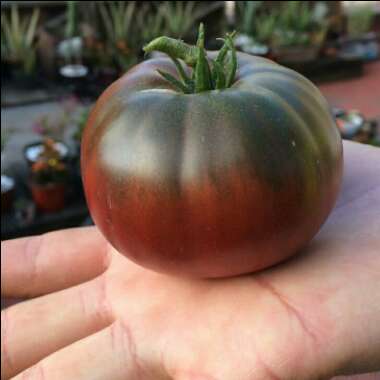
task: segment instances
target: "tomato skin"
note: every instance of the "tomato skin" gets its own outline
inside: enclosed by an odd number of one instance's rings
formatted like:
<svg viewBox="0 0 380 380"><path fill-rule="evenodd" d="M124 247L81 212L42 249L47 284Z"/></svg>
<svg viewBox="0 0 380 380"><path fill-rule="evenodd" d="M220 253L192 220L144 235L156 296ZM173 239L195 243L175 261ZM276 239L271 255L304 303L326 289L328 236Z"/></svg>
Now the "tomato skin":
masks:
<svg viewBox="0 0 380 380"><path fill-rule="evenodd" d="M311 83L299 74L267 60L238 53L239 67L235 84L230 89L186 95L177 93L155 72L158 68L176 75L175 66L163 58L146 61L132 69L104 92L91 113L82 140L82 175L88 205L93 219L104 235L117 250L139 264L160 272L203 277L221 277L256 271L279 262L291 256L307 244L318 231L330 212L336 200L342 178L342 146L340 136L323 97Z"/></svg>

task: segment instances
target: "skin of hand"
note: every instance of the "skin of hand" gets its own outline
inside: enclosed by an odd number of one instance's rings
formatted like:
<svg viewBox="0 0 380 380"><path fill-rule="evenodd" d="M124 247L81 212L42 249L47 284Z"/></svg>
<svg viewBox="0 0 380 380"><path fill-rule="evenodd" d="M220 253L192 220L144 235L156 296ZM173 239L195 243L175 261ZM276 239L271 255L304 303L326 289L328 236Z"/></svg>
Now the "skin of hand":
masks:
<svg viewBox="0 0 380 380"><path fill-rule="evenodd" d="M37 237L17 239L2 243L2 297L28 299L4 309L1 314L1 379L96 380L142 379L209 380L290 380L329 379L334 376L380 371L380 149L344 142L345 166L343 186L337 205L322 229L305 250L289 261L258 273L231 278L204 280L174 277L156 273L137 266L110 247L95 227L59 231ZM365 379L380 378L374 373Z"/></svg>

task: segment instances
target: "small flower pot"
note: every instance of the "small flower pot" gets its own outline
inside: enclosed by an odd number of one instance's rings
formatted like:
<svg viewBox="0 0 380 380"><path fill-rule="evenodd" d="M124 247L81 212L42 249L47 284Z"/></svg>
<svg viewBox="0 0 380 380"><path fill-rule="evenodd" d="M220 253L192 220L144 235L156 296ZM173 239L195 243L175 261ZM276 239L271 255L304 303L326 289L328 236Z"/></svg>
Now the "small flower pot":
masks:
<svg viewBox="0 0 380 380"><path fill-rule="evenodd" d="M265 58L269 58L271 57L271 53L269 47L266 45L253 44L253 45L248 46L244 46L242 49L242 51L248 54L249 54L262 57Z"/></svg>
<svg viewBox="0 0 380 380"><path fill-rule="evenodd" d="M266 58L271 58L271 50L268 44L260 43L257 42L252 38L247 35L241 34L235 39L235 44L237 48L245 53Z"/></svg>
<svg viewBox="0 0 380 380"><path fill-rule="evenodd" d="M41 141L37 141L39 142L32 143L25 146L23 150L24 156L29 166L33 165L39 158L40 155L44 148L44 143ZM67 161L69 157L69 150L68 146L64 143L60 141L56 141L55 146L58 151L60 155L60 159L63 161Z"/></svg>
<svg viewBox="0 0 380 380"><path fill-rule="evenodd" d="M66 183L60 183L38 184L33 181L30 185L33 199L37 207L40 211L49 213L59 211L63 209L65 205Z"/></svg>
<svg viewBox="0 0 380 380"><path fill-rule="evenodd" d="M14 197L15 183L14 179L10 177L5 175L1 175L1 212L2 214L8 212L12 209Z"/></svg>

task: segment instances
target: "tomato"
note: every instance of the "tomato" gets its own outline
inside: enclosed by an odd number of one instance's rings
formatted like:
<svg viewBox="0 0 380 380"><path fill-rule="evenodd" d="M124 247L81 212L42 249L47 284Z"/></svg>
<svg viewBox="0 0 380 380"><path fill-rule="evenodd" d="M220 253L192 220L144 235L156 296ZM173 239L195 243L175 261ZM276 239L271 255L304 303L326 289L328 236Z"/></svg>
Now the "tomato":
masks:
<svg viewBox="0 0 380 380"><path fill-rule="evenodd" d="M295 254L311 240L326 219L336 200L342 176L342 142L327 104L317 88L300 74L266 59L237 53L237 70L230 88L182 94L156 70L164 71L179 80L176 65L168 58L149 59L133 68L108 88L97 102L89 118L82 141L82 176L89 208L94 221L111 244L120 252L139 264L160 272L203 277L221 277L255 271L277 263ZM216 53L208 53L208 59L215 58Z"/></svg>

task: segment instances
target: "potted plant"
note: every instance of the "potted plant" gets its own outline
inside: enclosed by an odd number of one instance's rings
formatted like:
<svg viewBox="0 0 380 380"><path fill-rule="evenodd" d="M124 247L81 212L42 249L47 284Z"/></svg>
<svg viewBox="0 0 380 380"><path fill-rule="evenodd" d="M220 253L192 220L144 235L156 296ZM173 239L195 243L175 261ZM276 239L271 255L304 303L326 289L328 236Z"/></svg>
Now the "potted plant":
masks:
<svg viewBox="0 0 380 380"><path fill-rule="evenodd" d="M155 38L164 34L173 38L195 40L196 23L200 20L208 16L212 13L220 9L224 6L224 2L220 1L209 2L206 6L193 1L165 1L158 4L144 4L140 7L136 17L136 27L139 37L138 46L143 46ZM160 56L159 52L151 52L146 55L150 57Z"/></svg>
<svg viewBox="0 0 380 380"><path fill-rule="evenodd" d="M161 11L164 21L164 30L167 36L178 39L189 39L195 41L196 37L196 24L211 13L220 9L224 6L224 2L220 1L214 1L207 4L202 4L195 1L166 1L161 4L160 13ZM157 35L153 37L158 37Z"/></svg>
<svg viewBox="0 0 380 380"><path fill-rule="evenodd" d="M29 165L31 165L39 159L40 155L44 155L44 150L46 146L45 140L48 139L54 140L55 148L60 153L60 160L65 161L65 162L69 159L70 153L70 149L62 140L65 130L72 121L73 116L78 106L78 100L73 96L62 101L62 110L57 116L53 118L49 115L43 115L34 122L32 126L33 131L42 137L40 140L26 145L23 150L24 157Z"/></svg>
<svg viewBox="0 0 380 380"><path fill-rule="evenodd" d="M36 70L36 65L37 51L36 46L37 26L39 19L39 9L35 8L30 16L20 16L19 11L16 5L12 5L9 16L2 10L1 19L1 59L9 68L9 72L12 79L24 87L33 82L33 77Z"/></svg>
<svg viewBox="0 0 380 380"><path fill-rule="evenodd" d="M137 14L136 19L136 28L139 34L139 45L143 46L149 42L153 39L161 35L165 30L164 4L156 5L152 11L152 4L144 3L140 8Z"/></svg>
<svg viewBox="0 0 380 380"><path fill-rule="evenodd" d="M326 17L327 13L327 8L326 4L322 2L317 2L311 9L309 2L299 1L288 1L277 11L276 24L271 43L273 54L276 59L282 62L308 62L316 59L318 55L325 38L327 27Z"/></svg>
<svg viewBox="0 0 380 380"><path fill-rule="evenodd" d="M59 70L60 75L66 85L72 87L72 91L77 94L86 94L87 86L87 79L89 72L89 70L87 66L83 64L84 43L82 37L79 32L78 21L78 1L67 1L66 21L64 38L58 45L57 49L58 55L61 59Z"/></svg>
<svg viewBox="0 0 380 380"><path fill-rule="evenodd" d="M84 38L84 51L83 49L84 58L90 67L91 73L97 85L101 86L102 89L109 85L117 79L119 75L118 69L113 62L113 55L109 46L103 41L93 35L89 34L93 32L86 25L87 34Z"/></svg>
<svg viewBox="0 0 380 380"><path fill-rule="evenodd" d="M348 4L346 11L346 35L339 39L340 50L340 54L344 56L358 56L365 60L373 60L379 57L379 37L375 32L371 31L375 16L375 12L373 4L362 4L358 3Z"/></svg>
<svg viewBox="0 0 380 380"><path fill-rule="evenodd" d="M65 204L65 199L66 187L68 176L68 170L66 164L61 160L59 151L56 149L54 140L46 139L44 143L45 147L43 153L39 157L37 161L32 164L31 171L30 186L33 199L38 209L44 212L54 212L63 209Z"/></svg>
<svg viewBox="0 0 380 380"><path fill-rule="evenodd" d="M33 165L33 164L39 160L40 156L44 154L44 152L46 145L46 138L45 140L27 144L24 148L24 156L29 166ZM60 154L60 160L67 161L69 154L69 148L65 143L61 141L54 141L53 139L56 151Z"/></svg>
<svg viewBox="0 0 380 380"><path fill-rule="evenodd" d="M238 1L238 8L241 21L241 27L235 41L237 47L241 50L247 53L266 57L270 57L270 42L276 25L277 17L276 13L265 11L262 9L263 1Z"/></svg>
<svg viewBox="0 0 380 380"><path fill-rule="evenodd" d="M118 69L120 73L124 72L131 66L137 62L138 48L137 49L138 33L133 33L132 29L133 21L136 16L136 2L134 1L126 2L118 1L116 2L98 2L98 7L101 18L102 25L105 35L105 39L104 43L105 49L100 53L104 55L106 54L113 58L113 63Z"/></svg>
<svg viewBox="0 0 380 380"><path fill-rule="evenodd" d="M374 143L376 136L376 130L377 124L375 121L366 119L359 111L355 110L345 110L337 108L333 108L333 112L336 122L338 128L342 137L342 138L360 142L363 143Z"/></svg>

